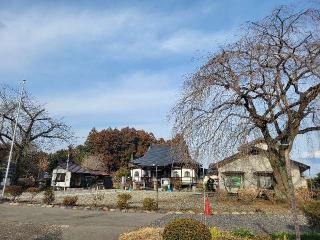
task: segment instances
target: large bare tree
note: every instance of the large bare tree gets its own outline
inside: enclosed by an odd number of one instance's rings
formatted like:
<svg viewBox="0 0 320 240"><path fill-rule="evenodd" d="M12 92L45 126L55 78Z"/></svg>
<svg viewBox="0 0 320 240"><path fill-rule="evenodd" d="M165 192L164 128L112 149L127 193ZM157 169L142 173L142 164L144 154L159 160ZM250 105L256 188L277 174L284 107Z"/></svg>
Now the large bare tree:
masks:
<svg viewBox="0 0 320 240"><path fill-rule="evenodd" d="M23 166L22 161L28 159L29 161L33 160L27 155L31 152L34 152L35 149L43 149L51 146L52 143L57 140L62 141L66 141L70 140L72 135L68 126L60 120L55 119L49 115L44 106L36 102L28 93L24 91L22 96L21 109L19 120L17 126L16 138L14 144L14 160L16 163L15 182L19 176L20 177L22 171L21 167ZM19 93L13 89L6 86L0 86L0 143L4 149L9 149L13 136L13 132L18 105Z"/></svg>
<svg viewBox="0 0 320 240"><path fill-rule="evenodd" d="M297 12L283 7L273 11L271 15L257 22L250 23L243 29L244 33L235 43L223 47L212 55L207 63L185 81L182 97L174 108L176 130L184 135L186 139L200 151L208 151L215 156L222 157L234 150L242 142L249 138L263 137L268 147L267 151L277 184L277 189L291 199L292 208L296 209L289 156L294 142L298 135L320 130L319 114L320 64L319 11L313 9ZM297 239L300 239L298 226L296 226L297 234Z"/></svg>

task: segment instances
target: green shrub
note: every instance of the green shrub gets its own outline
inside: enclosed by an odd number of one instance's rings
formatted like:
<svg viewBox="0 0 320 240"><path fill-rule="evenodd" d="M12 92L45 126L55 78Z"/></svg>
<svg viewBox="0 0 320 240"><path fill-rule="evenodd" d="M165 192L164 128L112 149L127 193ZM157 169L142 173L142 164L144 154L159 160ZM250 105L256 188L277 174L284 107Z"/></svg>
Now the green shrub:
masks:
<svg viewBox="0 0 320 240"><path fill-rule="evenodd" d="M120 193L122 194L118 194L117 199L118 197L117 203L117 207L120 209L127 209L129 206L129 200L133 197L128 193Z"/></svg>
<svg viewBox="0 0 320 240"><path fill-rule="evenodd" d="M14 185L10 185L12 186L6 186L5 191L5 192L11 196L13 201L15 202L19 196L23 193L23 188L20 186Z"/></svg>
<svg viewBox="0 0 320 240"><path fill-rule="evenodd" d="M48 188L44 193L43 199L43 203L48 204L50 204L54 202L55 198L55 194L52 188Z"/></svg>
<svg viewBox="0 0 320 240"><path fill-rule="evenodd" d="M67 196L65 197L64 197L63 201L63 205L66 206L75 206L78 200L78 197L76 196Z"/></svg>
<svg viewBox="0 0 320 240"><path fill-rule="evenodd" d="M35 187L30 187L25 191L29 193L31 197L30 201L33 202L34 197L40 192L40 189Z"/></svg>
<svg viewBox="0 0 320 240"><path fill-rule="evenodd" d="M154 211L157 210L157 201L156 203L155 199L147 197L145 199L144 197L143 204L143 209L150 211Z"/></svg>
<svg viewBox="0 0 320 240"><path fill-rule="evenodd" d="M250 239L255 237L255 235L247 229L246 229L241 228L237 229L233 231L232 230L232 235L239 237L245 238L249 238Z"/></svg>
<svg viewBox="0 0 320 240"><path fill-rule="evenodd" d="M210 232L212 237L212 239L219 239L223 237L224 235L225 234L218 229L216 228L210 228Z"/></svg>
<svg viewBox="0 0 320 240"><path fill-rule="evenodd" d="M271 236L273 240L295 240L295 234L293 233L275 233L271 235ZM301 240L319 240L320 238L320 233L315 232L312 232L308 233L302 233L301 236Z"/></svg>
<svg viewBox="0 0 320 240"><path fill-rule="evenodd" d="M304 205L303 209L309 224L312 229L316 230L320 230L320 201L314 201Z"/></svg>
<svg viewBox="0 0 320 240"><path fill-rule="evenodd" d="M181 239L186 240L210 240L212 239L211 234L208 228L202 223L196 220L192 219L176 219L171 222L165 226L163 234L163 240L177 240Z"/></svg>

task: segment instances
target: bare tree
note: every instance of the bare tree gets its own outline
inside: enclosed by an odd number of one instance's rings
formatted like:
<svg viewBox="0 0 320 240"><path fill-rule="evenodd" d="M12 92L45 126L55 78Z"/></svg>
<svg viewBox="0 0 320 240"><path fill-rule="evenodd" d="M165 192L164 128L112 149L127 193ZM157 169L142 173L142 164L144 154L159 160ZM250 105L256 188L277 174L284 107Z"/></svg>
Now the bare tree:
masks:
<svg viewBox="0 0 320 240"><path fill-rule="evenodd" d="M297 221L296 204L289 157L294 141L298 135L320 130L319 114L320 64L319 11L311 9L299 12L294 12L290 9L282 7L273 11L271 15L258 22L249 23L244 30L245 34L238 41L223 48L212 55L207 63L185 81L183 95L174 109L176 131L182 133L189 143L202 152L210 151L211 155L221 157L235 150L238 145L247 139L259 137L263 137L268 147L267 151L277 184L276 188L290 199L295 218L297 239L301 239Z"/></svg>
<svg viewBox="0 0 320 240"><path fill-rule="evenodd" d="M84 157L82 162L81 164L84 168L94 170L106 171L104 170L107 169L106 163L103 161L104 157L102 154L98 154L96 155L88 155Z"/></svg>
<svg viewBox="0 0 320 240"><path fill-rule="evenodd" d="M17 133L14 148L14 156L17 168L16 167L15 182L21 173L21 163L24 159L28 159L28 151L33 151L38 148L44 148L50 146L55 140L66 141L70 140L72 135L68 126L64 123L51 117L44 107L44 106L38 103L29 96L25 91L22 100L20 117L17 126ZM18 94L16 91L5 86L1 86L0 93L0 144L3 146L9 146L12 140L14 124L15 122L15 116L17 109L17 98Z"/></svg>

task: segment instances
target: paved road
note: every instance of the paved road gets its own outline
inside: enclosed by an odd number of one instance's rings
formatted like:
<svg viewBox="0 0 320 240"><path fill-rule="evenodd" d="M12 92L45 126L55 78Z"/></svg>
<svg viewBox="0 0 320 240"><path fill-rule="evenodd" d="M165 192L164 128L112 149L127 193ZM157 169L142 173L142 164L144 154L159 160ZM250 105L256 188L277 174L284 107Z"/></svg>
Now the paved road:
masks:
<svg viewBox="0 0 320 240"><path fill-rule="evenodd" d="M148 225L155 220L164 216L163 214L133 213L111 212L96 211L76 210L56 208L47 208L24 206L12 206L5 204L0 204L0 239L28 239L32 236L33 239L59 239L68 240L66 239L79 240L85 239L94 240L109 240L118 239L119 234L128 231L138 228L138 227ZM41 237L46 230L48 224L51 230L54 228L50 225L58 225L59 231L53 231L51 235L57 237ZM26 231L27 238L23 237L23 231ZM39 237L34 237L36 235Z"/></svg>

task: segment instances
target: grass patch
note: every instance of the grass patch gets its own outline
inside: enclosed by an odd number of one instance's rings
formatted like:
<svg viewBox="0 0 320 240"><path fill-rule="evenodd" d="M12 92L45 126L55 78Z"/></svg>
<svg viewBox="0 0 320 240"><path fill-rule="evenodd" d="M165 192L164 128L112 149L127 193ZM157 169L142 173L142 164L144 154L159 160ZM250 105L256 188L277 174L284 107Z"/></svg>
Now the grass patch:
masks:
<svg viewBox="0 0 320 240"><path fill-rule="evenodd" d="M276 234L272 234L272 240L295 240L295 234L293 233L274 233ZM301 240L320 240L320 233L316 232L312 232L310 233L302 233L301 236Z"/></svg>
<svg viewBox="0 0 320 240"><path fill-rule="evenodd" d="M162 239L163 228L143 228L127 233L125 233L120 235L119 240L162 240L163 238Z"/></svg>

